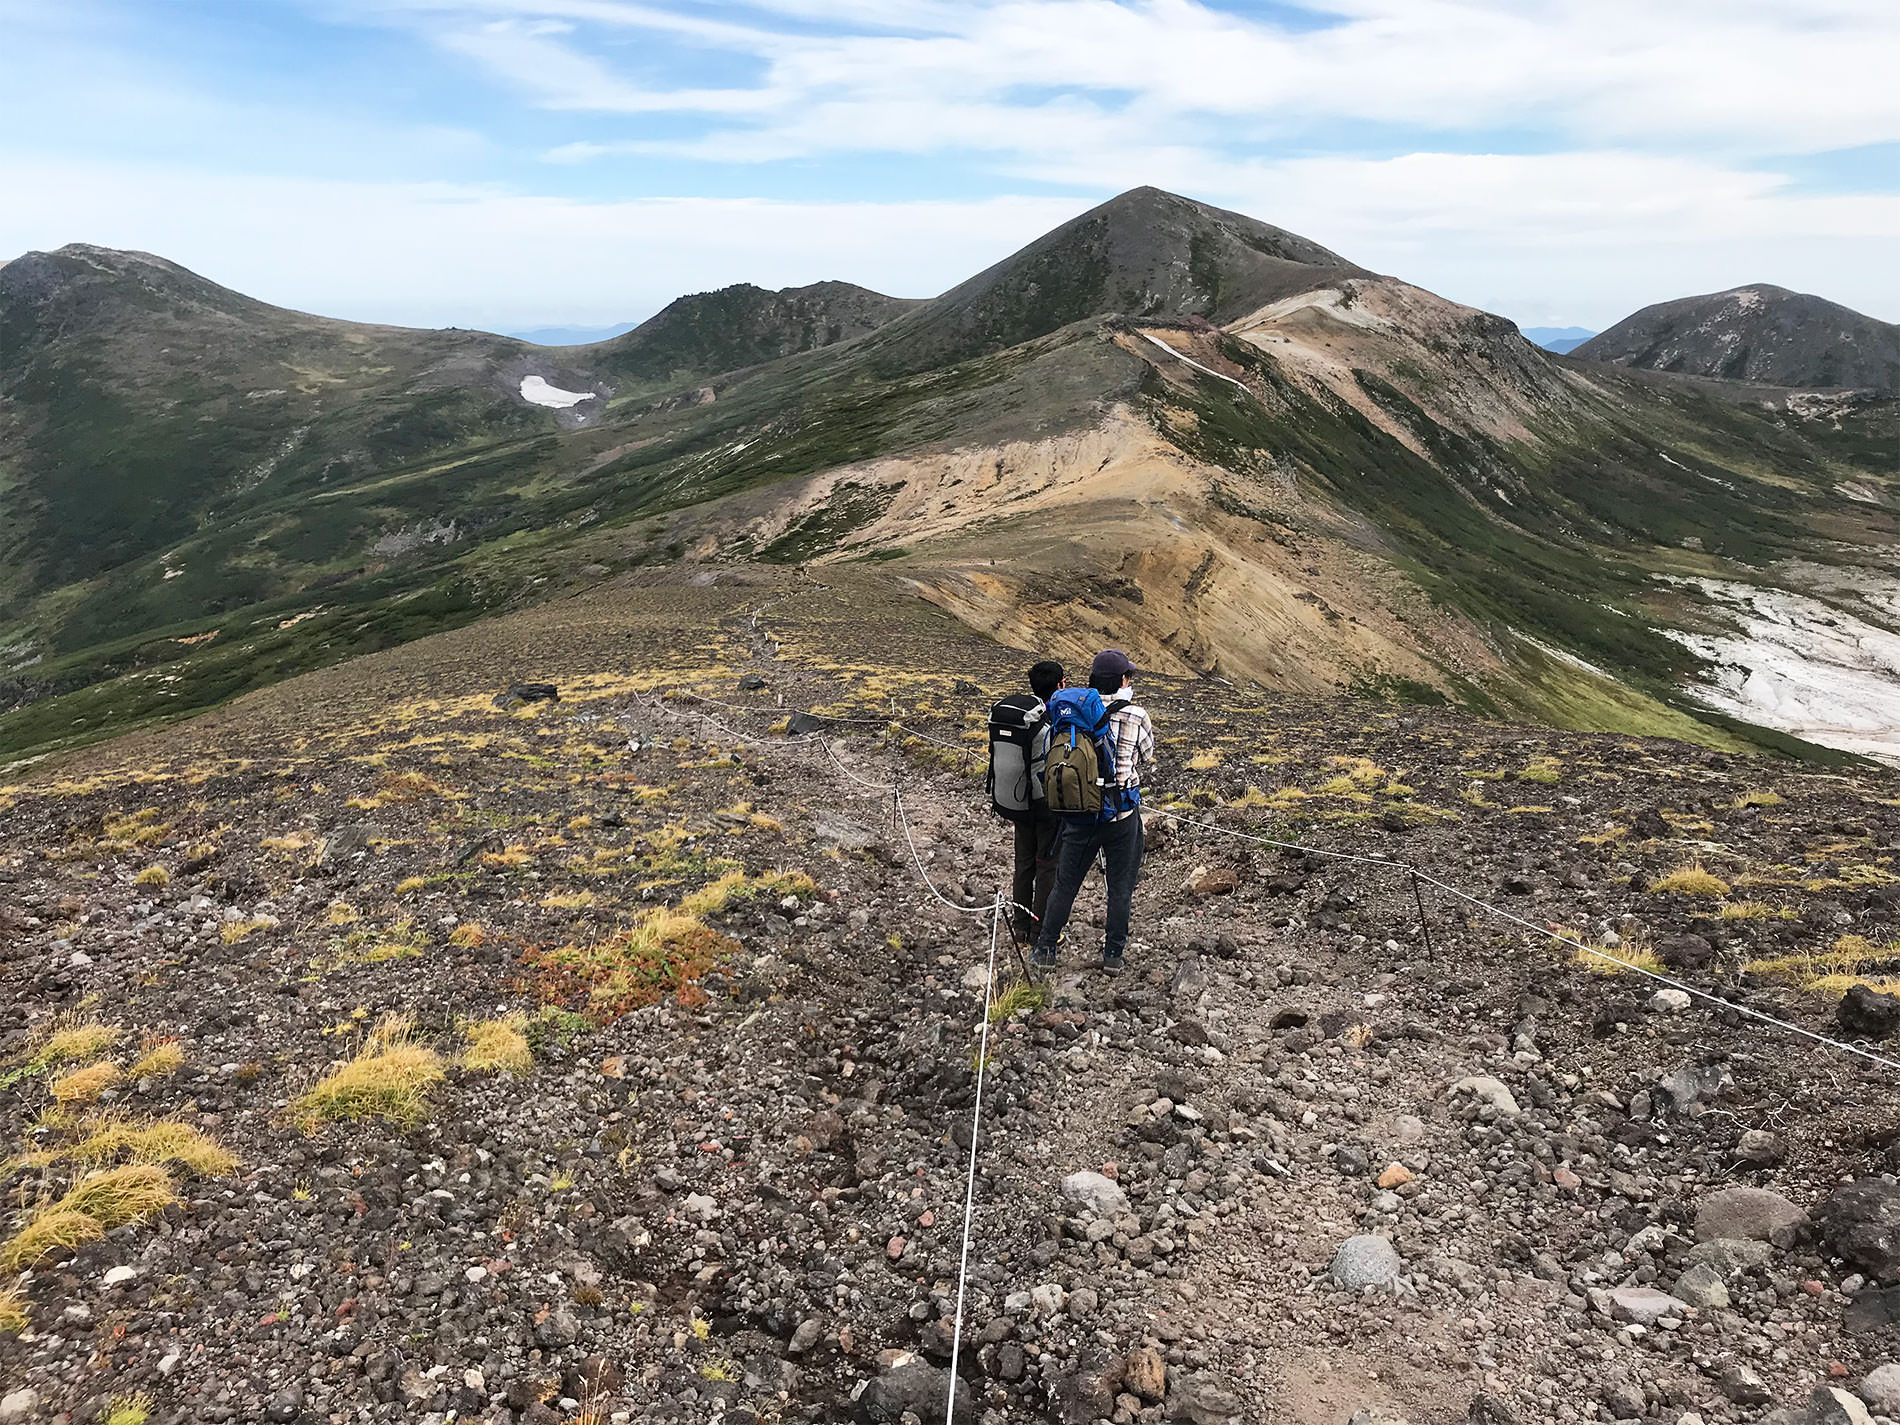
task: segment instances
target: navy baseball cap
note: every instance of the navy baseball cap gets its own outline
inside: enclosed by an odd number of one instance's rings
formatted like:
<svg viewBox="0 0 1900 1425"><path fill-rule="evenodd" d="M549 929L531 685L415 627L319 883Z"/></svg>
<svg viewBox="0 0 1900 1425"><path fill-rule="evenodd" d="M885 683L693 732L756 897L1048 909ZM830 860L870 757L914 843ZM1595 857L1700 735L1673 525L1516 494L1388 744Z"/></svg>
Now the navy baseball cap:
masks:
<svg viewBox="0 0 1900 1425"><path fill-rule="evenodd" d="M1106 649L1096 655L1091 665L1089 682L1097 688L1118 688L1124 679L1135 674L1135 666L1125 653L1118 649Z"/></svg>

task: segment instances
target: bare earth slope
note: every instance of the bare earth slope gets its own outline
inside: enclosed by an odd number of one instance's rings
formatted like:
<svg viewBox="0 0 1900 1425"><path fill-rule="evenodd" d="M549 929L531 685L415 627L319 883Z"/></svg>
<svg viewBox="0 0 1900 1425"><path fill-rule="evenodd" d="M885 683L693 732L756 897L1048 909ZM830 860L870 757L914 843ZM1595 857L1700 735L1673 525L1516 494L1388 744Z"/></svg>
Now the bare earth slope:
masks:
<svg viewBox="0 0 1900 1425"><path fill-rule="evenodd" d="M988 904L1007 858L975 774L981 706L1020 677L1020 661L869 572L736 569L634 579L283 684L173 729L93 749L58 772L4 787L0 1131L6 1156L0 1375L31 1418L95 1418L137 1396L158 1425L249 1419L795 1421L942 1419L988 938L980 919L940 903ZM1889 1360L1900 1311L1900 1258L1854 1227L1897 1167L1894 1072L1677 998L1427 888L1423 909L1391 870L1283 853L1157 815L1127 976L1089 972L1100 892L1091 886L1046 1001L1019 989L990 1031L960 1367L974 1421L1343 1422L1362 1408L1423 1424L1647 1418L1745 1422ZM1229 829L1408 859L1520 917L1653 954L1685 982L1830 1035L1843 982L1891 979L1900 818L1890 775L1841 779L1655 740L1531 731L1471 719L1154 677L1141 686L1164 736L1150 807ZM1333 1275L1340 1244L1364 1233L1390 1242L1392 1285L1350 1290ZM786 709L816 705L838 719L825 748L775 733ZM498 709L493 694L522 678L554 679L561 702ZM372 1094L311 1097L346 1062ZM1111 1176L1089 1206L1060 1182L1083 1169ZM901 786L908 838L880 785Z"/></svg>

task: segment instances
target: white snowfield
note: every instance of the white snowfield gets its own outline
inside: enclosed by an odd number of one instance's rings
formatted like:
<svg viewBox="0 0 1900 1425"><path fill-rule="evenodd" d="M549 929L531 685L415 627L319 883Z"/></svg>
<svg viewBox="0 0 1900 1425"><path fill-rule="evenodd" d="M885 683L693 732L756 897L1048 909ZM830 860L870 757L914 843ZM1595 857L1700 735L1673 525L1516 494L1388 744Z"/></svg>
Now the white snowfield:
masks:
<svg viewBox="0 0 1900 1425"><path fill-rule="evenodd" d="M1806 595L1730 581L1686 579L1730 612L1740 630L1737 634L1709 635L1670 631L1671 636L1714 664L1694 691L1705 703L1722 712L1826 746L1900 765L1900 636Z"/></svg>
<svg viewBox="0 0 1900 1425"><path fill-rule="evenodd" d="M597 398L594 392L571 392L553 386L544 378L538 375L531 375L521 379L520 394L528 402L546 407L561 409L571 408L583 401Z"/></svg>

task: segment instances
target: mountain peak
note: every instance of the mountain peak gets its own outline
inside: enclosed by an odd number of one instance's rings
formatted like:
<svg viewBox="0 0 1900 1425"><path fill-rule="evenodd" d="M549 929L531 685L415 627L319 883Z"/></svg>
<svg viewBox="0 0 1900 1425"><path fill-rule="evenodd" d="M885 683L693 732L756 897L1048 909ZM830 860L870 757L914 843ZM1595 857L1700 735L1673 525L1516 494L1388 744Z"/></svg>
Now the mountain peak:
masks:
<svg viewBox="0 0 1900 1425"><path fill-rule="evenodd" d="M1646 306L1573 351L1578 358L1635 367L1790 387L1861 388L1900 395L1900 328L1825 299L1768 283L1753 283L1717 292Z"/></svg>
<svg viewBox="0 0 1900 1425"><path fill-rule="evenodd" d="M884 364L890 369L920 369L925 365L965 359L1018 344L1087 318L1120 314L1156 320L1194 316L1221 323L1238 318L1282 297L1365 271L1339 255L1293 232L1151 186L1126 191L1073 219L891 326L878 340L888 346Z"/></svg>

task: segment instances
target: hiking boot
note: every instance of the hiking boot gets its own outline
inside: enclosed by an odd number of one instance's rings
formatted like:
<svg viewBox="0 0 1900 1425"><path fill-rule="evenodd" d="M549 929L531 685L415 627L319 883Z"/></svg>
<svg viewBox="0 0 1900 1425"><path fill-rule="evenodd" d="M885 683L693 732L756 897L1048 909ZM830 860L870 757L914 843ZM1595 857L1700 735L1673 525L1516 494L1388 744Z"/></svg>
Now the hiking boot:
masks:
<svg viewBox="0 0 1900 1425"><path fill-rule="evenodd" d="M1100 967L1102 973L1111 976L1119 975L1124 970L1124 958L1121 954L1111 955L1104 954Z"/></svg>
<svg viewBox="0 0 1900 1425"><path fill-rule="evenodd" d="M1058 958L1054 948L1046 949L1038 944L1033 950L1030 957L1030 963L1033 968L1042 969L1052 969L1057 966Z"/></svg>

